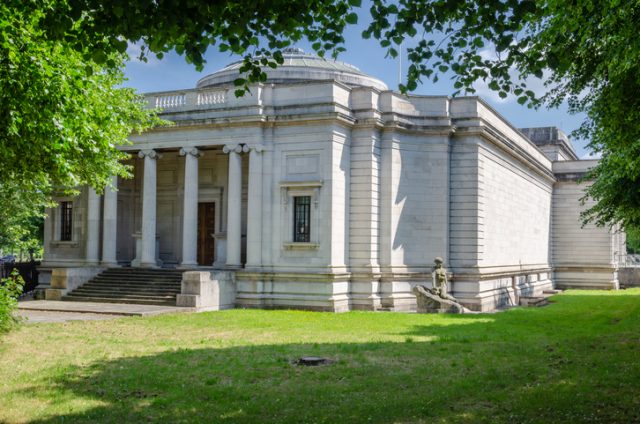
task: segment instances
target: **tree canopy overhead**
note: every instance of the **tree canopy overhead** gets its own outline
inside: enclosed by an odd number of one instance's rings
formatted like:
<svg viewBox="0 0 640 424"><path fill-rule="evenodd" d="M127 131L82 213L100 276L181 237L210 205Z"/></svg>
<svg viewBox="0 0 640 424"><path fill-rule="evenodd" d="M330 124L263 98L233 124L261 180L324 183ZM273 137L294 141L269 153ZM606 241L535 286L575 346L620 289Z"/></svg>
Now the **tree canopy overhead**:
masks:
<svg viewBox="0 0 640 424"><path fill-rule="evenodd" d="M316 53L337 55L344 50L344 29L365 15L359 0L239 0L219 2L192 0L7 0L0 7L0 142L9 155L1 163L0 182L32 175L44 185L104 184L109 174L125 172L118 163L117 145L125 141L128 133L154 124L153 116L143 109L132 92L117 88L122 78L123 57L129 42L142 42L142 56L175 50L201 70L208 47L243 55L245 77L235 81L240 92L266 77L262 67L282 64L282 50L302 39L308 39ZM640 41L635 33L640 26L640 1L600 0L371 0L364 36L376 38L392 57L398 54L398 45L407 41L407 81L401 90L413 91L420 82L453 75L455 87L462 92L472 92L475 81L483 80L501 96L516 95L520 104L556 106L567 100L572 112L586 111L587 118L577 134L589 140L592 149L602 154L601 162L591 175L596 180L587 193L597 201L584 217L600 224L640 225L640 95ZM549 91L540 97L526 86L529 78L545 79ZM28 174L24 174L26 151L37 158Z"/></svg>
<svg viewBox="0 0 640 424"><path fill-rule="evenodd" d="M337 54L343 50L345 25L357 23L358 16L353 9L360 6L360 0L243 0L218 2L171 0L115 0L106 3L100 0L63 0L58 2L56 13L51 14L41 24L52 38L62 40L85 52L85 59L104 63L113 51L125 53L128 41L142 43L141 58L145 58L150 50L160 58L168 51L174 50L201 71L205 62L203 56L209 47L216 47L220 50L246 56L246 64L242 70L247 72L247 78L237 82L239 86L247 87L247 83L256 82L266 78L259 66L276 66L283 61L281 50L304 38L313 42L313 48L321 55L328 51Z"/></svg>
<svg viewBox="0 0 640 424"><path fill-rule="evenodd" d="M487 81L489 87L503 97L514 93L522 105L556 107L567 101L570 113L585 112L587 117L575 135L588 141L591 149L603 157L589 175L593 182L584 195L594 199L597 203L583 213L584 221L604 225L622 224L626 228L640 227L640 41L636 34L640 25L640 0L458 0L424 1L400 0L396 3L374 0L371 9L373 20L363 35L376 37L392 56L398 53L392 43L398 44L408 37L416 37L419 31L431 35L430 39L419 40L417 46L408 49L409 68L406 89L413 90L422 78L437 80L438 74L452 70L456 88L473 93L472 83L479 80ZM527 79L532 77L543 79L548 90L541 98L527 88ZM488 58L483 52L488 49L494 53Z"/></svg>
<svg viewBox="0 0 640 424"><path fill-rule="evenodd" d="M52 40L40 26L54 10L55 2L24 3L10 0L0 4L0 206L2 221L0 238L9 238L20 227L26 215L41 213L54 190L67 190L85 184L100 188L106 184L110 175L126 175L127 171L120 161L126 156L117 150L117 146L126 143L131 132L144 129L158 122L153 113L143 107L133 90L118 88L123 80L122 69L125 56L112 51L108 54L108 64L84 60L82 51L62 41Z"/></svg>

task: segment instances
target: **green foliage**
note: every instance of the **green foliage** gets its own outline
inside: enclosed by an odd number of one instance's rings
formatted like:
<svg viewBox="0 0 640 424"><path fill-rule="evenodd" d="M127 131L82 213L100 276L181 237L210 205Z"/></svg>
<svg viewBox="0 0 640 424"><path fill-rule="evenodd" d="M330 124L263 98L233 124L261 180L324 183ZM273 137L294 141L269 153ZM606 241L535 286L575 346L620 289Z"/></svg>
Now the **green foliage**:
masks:
<svg viewBox="0 0 640 424"><path fill-rule="evenodd" d="M126 143L130 134L158 123L153 111L147 110L133 90L119 88L123 80L122 67L126 55L116 52L105 53L100 63L85 59L90 46L82 48L64 39L53 39L40 27L59 6L59 2L52 0L26 2L11 0L0 4L0 223L0 239L12 238L17 242L22 242L33 217L41 216L54 190L69 191L76 187L88 184L100 190L106 185L112 175L127 175L127 169L119 162L127 156L116 148Z"/></svg>
<svg viewBox="0 0 640 424"><path fill-rule="evenodd" d="M640 254L640 228L634 228L626 228L626 238L627 252L630 254Z"/></svg>
<svg viewBox="0 0 640 424"><path fill-rule="evenodd" d="M0 185L0 231L0 251L4 254L23 251L28 252L31 248L36 252L41 251L43 238L44 208L48 203L40 191L39 193L36 187L32 187L28 184L23 184L19 181L9 180Z"/></svg>
<svg viewBox="0 0 640 424"><path fill-rule="evenodd" d="M143 48L140 58L144 60L149 52L153 52L160 58L171 49L181 54L198 69L202 69L204 62L203 55L210 46L216 46L222 52L229 52L245 56L241 71L246 73L247 83L237 90L237 94L245 94L249 83L262 81L264 73L260 66L274 66L284 63L281 50L304 38L312 42L315 49L321 56L330 51L334 56L345 49L341 46L344 42L343 32L346 24L356 24L358 16L351 10L360 5L360 0L271 0L267 1L237 0L230 2L216 2L172 0L139 0L132 2L128 0L114 0L107 3L100 0L60 0L51 2L54 13L48 13L40 25L51 39L63 39L83 54L85 59L108 64L114 53L124 53L128 45L125 40L142 42ZM30 7L39 8L35 0L30 0Z"/></svg>
<svg viewBox="0 0 640 424"><path fill-rule="evenodd" d="M18 271L14 269L10 276L4 279L0 279L0 334L8 331L18 322L13 313L17 306L17 300L21 293L24 285L24 282Z"/></svg>

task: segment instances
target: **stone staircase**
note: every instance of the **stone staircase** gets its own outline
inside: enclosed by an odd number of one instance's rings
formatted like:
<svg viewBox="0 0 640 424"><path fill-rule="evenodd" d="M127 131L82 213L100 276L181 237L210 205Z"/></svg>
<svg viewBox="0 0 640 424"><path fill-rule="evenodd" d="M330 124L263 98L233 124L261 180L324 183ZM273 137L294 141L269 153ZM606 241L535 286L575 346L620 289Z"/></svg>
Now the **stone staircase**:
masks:
<svg viewBox="0 0 640 424"><path fill-rule="evenodd" d="M176 296L181 290L182 270L169 269L120 268L109 268L90 280L86 283L63 296L61 300L70 301L113 303L124 303L154 305L176 305Z"/></svg>

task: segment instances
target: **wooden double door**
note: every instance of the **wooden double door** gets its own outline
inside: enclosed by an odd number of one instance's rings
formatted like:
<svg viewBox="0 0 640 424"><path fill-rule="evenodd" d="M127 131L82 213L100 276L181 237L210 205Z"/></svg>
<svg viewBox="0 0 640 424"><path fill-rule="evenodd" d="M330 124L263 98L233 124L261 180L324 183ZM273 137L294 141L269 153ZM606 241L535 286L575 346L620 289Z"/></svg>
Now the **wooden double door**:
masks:
<svg viewBox="0 0 640 424"><path fill-rule="evenodd" d="M197 254L197 259L198 265L211 266L213 263L215 256L215 242L213 235L215 232L215 203L212 202L198 203L198 231Z"/></svg>

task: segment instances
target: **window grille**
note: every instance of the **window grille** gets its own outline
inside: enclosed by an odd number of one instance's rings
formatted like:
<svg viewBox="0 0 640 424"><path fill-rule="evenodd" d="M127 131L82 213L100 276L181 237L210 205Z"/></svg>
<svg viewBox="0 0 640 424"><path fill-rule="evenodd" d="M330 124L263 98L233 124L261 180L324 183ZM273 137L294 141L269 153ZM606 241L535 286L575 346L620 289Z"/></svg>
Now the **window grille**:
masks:
<svg viewBox="0 0 640 424"><path fill-rule="evenodd" d="M293 242L310 242L310 214L311 196L296 196L294 199L294 235Z"/></svg>
<svg viewBox="0 0 640 424"><path fill-rule="evenodd" d="M60 241L72 241L72 221L73 207L73 203L69 201L64 201L60 203L61 217L61 224Z"/></svg>

